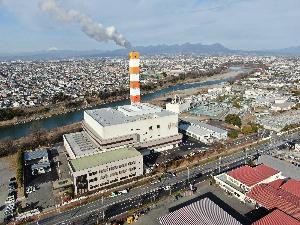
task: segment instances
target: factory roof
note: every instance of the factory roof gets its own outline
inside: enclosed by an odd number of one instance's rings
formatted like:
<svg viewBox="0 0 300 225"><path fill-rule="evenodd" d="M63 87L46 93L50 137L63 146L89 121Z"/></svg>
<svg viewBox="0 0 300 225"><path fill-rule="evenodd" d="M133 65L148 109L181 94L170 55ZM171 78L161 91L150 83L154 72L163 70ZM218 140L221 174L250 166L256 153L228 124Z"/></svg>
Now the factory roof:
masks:
<svg viewBox="0 0 300 225"><path fill-rule="evenodd" d="M84 130L83 132L79 132L67 134L64 135L64 137L68 143L71 149L75 156L76 157L80 157L86 155L90 155L98 151L99 151L99 149L97 145L88 135Z"/></svg>
<svg viewBox="0 0 300 225"><path fill-rule="evenodd" d="M96 154L71 160L69 163L72 168L74 172L83 170L110 163L125 159L134 157L141 156L141 153L134 148L132 147L128 147L130 148L122 148Z"/></svg>
<svg viewBox="0 0 300 225"><path fill-rule="evenodd" d="M84 112L93 118L93 119L103 126L108 126L127 123L136 121L141 120L154 118L167 116L172 115L176 115L176 114L153 105L146 103L141 103L141 104L121 106L117 109L111 108L106 108L91 110L87 110Z"/></svg>
<svg viewBox="0 0 300 225"><path fill-rule="evenodd" d="M197 224L218 225L241 225L241 223L234 218L216 204L208 198L205 198L193 203L189 205L183 207L166 215L159 218L160 224L165 225L193 225Z"/></svg>
<svg viewBox="0 0 300 225"><path fill-rule="evenodd" d="M228 171L228 175L232 177L242 183L250 187L280 172L272 168L268 167L264 165L258 165L260 166L253 167L247 166L243 166L239 168L233 170L229 172Z"/></svg>
<svg viewBox="0 0 300 225"><path fill-rule="evenodd" d="M282 225L283 220L284 222L284 224L287 225L300 225L300 221L297 220L281 211L277 209L272 212L259 220L253 223L252 225Z"/></svg>
<svg viewBox="0 0 300 225"><path fill-rule="evenodd" d="M28 151L24 152L24 160L27 161L38 159L40 159L44 157L47 157L48 159L48 153L46 149L44 150Z"/></svg>

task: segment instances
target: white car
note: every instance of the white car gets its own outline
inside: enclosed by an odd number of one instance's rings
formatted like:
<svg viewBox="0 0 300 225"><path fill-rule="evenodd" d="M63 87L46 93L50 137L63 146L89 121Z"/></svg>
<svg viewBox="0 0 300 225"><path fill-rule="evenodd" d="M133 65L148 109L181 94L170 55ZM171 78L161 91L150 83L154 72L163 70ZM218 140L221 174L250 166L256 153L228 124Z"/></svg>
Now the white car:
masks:
<svg viewBox="0 0 300 225"><path fill-rule="evenodd" d="M128 189L124 189L124 190L119 191L119 193L124 194L128 193Z"/></svg>
<svg viewBox="0 0 300 225"><path fill-rule="evenodd" d="M172 187L168 185L168 186L163 187L164 190L170 190L171 188Z"/></svg>
<svg viewBox="0 0 300 225"><path fill-rule="evenodd" d="M29 194L35 191L35 187L31 186L28 186L26 189L26 194Z"/></svg>

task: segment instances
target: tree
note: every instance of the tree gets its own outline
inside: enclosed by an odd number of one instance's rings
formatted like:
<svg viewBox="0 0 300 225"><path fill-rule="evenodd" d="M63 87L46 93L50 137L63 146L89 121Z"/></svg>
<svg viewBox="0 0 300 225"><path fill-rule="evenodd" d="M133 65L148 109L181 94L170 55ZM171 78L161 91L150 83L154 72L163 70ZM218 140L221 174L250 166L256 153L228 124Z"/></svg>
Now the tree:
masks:
<svg viewBox="0 0 300 225"><path fill-rule="evenodd" d="M234 139L238 137L238 132L234 130L228 132L228 137Z"/></svg>
<svg viewBox="0 0 300 225"><path fill-rule="evenodd" d="M162 72L162 76L165 78L168 76L166 72Z"/></svg>
<svg viewBox="0 0 300 225"><path fill-rule="evenodd" d="M238 115L234 114L228 114L225 118L225 122L229 124L235 125L236 126L241 127L242 123L240 117Z"/></svg>

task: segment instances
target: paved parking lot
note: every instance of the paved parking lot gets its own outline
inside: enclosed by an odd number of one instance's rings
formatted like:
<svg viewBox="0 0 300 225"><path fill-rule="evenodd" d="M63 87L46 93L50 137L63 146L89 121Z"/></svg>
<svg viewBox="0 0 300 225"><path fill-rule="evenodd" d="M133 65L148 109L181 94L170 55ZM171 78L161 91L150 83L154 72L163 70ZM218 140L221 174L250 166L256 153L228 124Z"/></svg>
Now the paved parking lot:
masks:
<svg viewBox="0 0 300 225"><path fill-rule="evenodd" d="M189 137L184 137L182 144L178 147L172 149L157 153L153 153L144 157L144 163L151 165L158 163L159 164L165 163L174 159L178 159L190 154L191 153L200 150L207 150L208 146L201 142Z"/></svg>
<svg viewBox="0 0 300 225"><path fill-rule="evenodd" d="M26 203L29 204L31 209L33 209L38 208L42 210L43 209L54 206L55 205L54 196L53 198L52 182L47 182L39 185L38 186L36 191L32 193L28 194L28 196L26 199Z"/></svg>
<svg viewBox="0 0 300 225"><path fill-rule="evenodd" d="M31 170L30 167L25 167L25 175L26 173L25 180L25 187L34 186L37 188L34 192L27 194L25 202L30 209L34 209L36 208L43 209L54 206L55 202L53 194L53 188L52 182L58 179L59 175L58 174L56 161L54 160L58 153L57 148L58 147L53 147L48 150L50 163L51 163L51 171L43 174L35 175L35 176L31 174Z"/></svg>
<svg viewBox="0 0 300 225"><path fill-rule="evenodd" d="M5 203L4 203L7 197L8 193L8 184L9 178L16 176L15 175L15 171L11 170L9 163L6 158L0 158L0 224L3 222L4 216L3 212L4 214Z"/></svg>

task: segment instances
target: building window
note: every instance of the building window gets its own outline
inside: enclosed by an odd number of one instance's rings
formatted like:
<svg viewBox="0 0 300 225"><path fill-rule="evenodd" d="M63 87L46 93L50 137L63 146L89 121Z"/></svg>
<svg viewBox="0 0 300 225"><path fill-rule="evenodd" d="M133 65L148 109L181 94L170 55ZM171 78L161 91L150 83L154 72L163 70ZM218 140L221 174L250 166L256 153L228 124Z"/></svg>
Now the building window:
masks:
<svg viewBox="0 0 300 225"><path fill-rule="evenodd" d="M118 175L118 172L114 172L110 174L110 177Z"/></svg>
<svg viewBox="0 0 300 225"><path fill-rule="evenodd" d="M128 165L132 165L137 163L134 161L130 162L129 161Z"/></svg>
<svg viewBox="0 0 300 225"><path fill-rule="evenodd" d="M131 167L133 168L129 168L129 172L130 171L136 170L136 167Z"/></svg>
<svg viewBox="0 0 300 225"><path fill-rule="evenodd" d="M160 127L160 125L157 125L157 129L161 128Z"/></svg>
<svg viewBox="0 0 300 225"><path fill-rule="evenodd" d="M123 180L128 178L128 176L124 176L126 177L121 177L120 180Z"/></svg>
<svg viewBox="0 0 300 225"><path fill-rule="evenodd" d="M151 126L150 125L149 130L153 130L153 127Z"/></svg>

